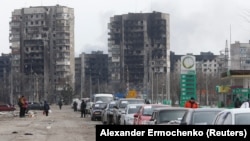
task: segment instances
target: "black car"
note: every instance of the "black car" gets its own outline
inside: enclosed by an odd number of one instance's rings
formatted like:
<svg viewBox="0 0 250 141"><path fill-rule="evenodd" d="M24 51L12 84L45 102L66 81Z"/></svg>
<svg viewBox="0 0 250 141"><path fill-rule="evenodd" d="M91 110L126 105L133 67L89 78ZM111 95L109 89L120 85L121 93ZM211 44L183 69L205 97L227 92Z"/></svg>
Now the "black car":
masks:
<svg viewBox="0 0 250 141"><path fill-rule="evenodd" d="M28 105L26 113L27 112L30 110L43 110L44 108L44 104L41 102L28 102Z"/></svg>
<svg viewBox="0 0 250 141"><path fill-rule="evenodd" d="M189 108L187 114L186 112L182 119L180 124L183 125L211 125L214 119L217 114L218 113L223 110L225 109L221 108L199 108L193 109L195 108Z"/></svg>
<svg viewBox="0 0 250 141"><path fill-rule="evenodd" d="M92 105L91 112L91 119L92 121L97 120L101 120L102 118L102 113L105 108L106 108L107 104L108 103L96 103Z"/></svg>

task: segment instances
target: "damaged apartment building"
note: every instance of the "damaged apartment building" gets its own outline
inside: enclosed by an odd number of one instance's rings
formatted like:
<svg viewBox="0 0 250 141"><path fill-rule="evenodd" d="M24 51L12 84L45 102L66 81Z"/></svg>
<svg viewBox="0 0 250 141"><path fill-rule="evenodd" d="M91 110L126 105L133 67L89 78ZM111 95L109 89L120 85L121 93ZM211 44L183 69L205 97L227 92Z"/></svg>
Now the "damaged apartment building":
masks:
<svg viewBox="0 0 250 141"><path fill-rule="evenodd" d="M13 92L14 96L25 95L29 101L38 101L49 100L49 102L53 102L59 98L62 90L66 87L74 88L74 71L75 67L74 60L74 10L75 9L63 6L58 5L54 6L41 6L18 9L15 9L12 13L10 24L10 44L12 59L11 67L13 72L13 82L17 82L13 86Z"/></svg>
<svg viewBox="0 0 250 141"><path fill-rule="evenodd" d="M110 83L114 89L115 92L125 92L132 89L144 94L157 93L158 87L162 86L161 87L164 93L169 92L169 83L168 78L170 67L170 59L169 20L169 14L158 12L154 12L150 13L130 13L122 15L116 15L110 18L109 29L108 49L109 55L109 77ZM156 82L159 82L159 85L156 85Z"/></svg>
<svg viewBox="0 0 250 141"><path fill-rule="evenodd" d="M75 97L84 97L84 98L93 96L93 94L100 93L109 93L113 92L108 88L110 88L108 84L108 54L104 54L103 51L93 51L90 53L81 53L78 58L77 56L75 59Z"/></svg>

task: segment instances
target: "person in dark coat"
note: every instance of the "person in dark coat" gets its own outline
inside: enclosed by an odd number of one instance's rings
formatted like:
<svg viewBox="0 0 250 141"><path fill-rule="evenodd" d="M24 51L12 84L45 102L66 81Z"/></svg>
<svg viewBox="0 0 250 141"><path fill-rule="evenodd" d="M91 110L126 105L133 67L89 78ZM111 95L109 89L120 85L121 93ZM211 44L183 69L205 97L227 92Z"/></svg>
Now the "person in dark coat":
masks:
<svg viewBox="0 0 250 141"><path fill-rule="evenodd" d="M241 102L238 96L235 100L234 104L235 108L240 108L242 103Z"/></svg>
<svg viewBox="0 0 250 141"><path fill-rule="evenodd" d="M50 108L49 103L48 105L47 101L44 101L44 112L46 116L48 116Z"/></svg>
<svg viewBox="0 0 250 141"><path fill-rule="evenodd" d="M60 111L61 109L63 104L61 99L58 104L59 106Z"/></svg>
<svg viewBox="0 0 250 141"><path fill-rule="evenodd" d="M81 105L81 118L83 118L83 115L85 119L86 111L86 104L84 100L82 100Z"/></svg>
<svg viewBox="0 0 250 141"><path fill-rule="evenodd" d="M77 110L77 105L78 105L76 101L73 102L73 107L75 113Z"/></svg>

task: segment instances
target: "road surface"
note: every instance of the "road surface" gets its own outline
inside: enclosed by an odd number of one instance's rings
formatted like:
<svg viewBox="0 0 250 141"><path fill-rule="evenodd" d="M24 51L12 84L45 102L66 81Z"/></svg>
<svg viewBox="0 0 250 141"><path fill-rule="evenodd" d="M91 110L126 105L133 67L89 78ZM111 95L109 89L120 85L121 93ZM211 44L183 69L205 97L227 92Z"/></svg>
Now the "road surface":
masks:
<svg viewBox="0 0 250 141"><path fill-rule="evenodd" d="M6 114L0 113L0 141L95 141L95 125L102 123L99 121L91 121L89 117L84 118L80 118L80 112L74 112L70 106L62 106L61 111L58 106L54 105L55 106L51 106L52 111L47 118L42 111L35 111L31 114L28 115L24 118L20 118L9 113ZM20 111L18 108L16 112ZM16 115L19 113L15 113Z"/></svg>

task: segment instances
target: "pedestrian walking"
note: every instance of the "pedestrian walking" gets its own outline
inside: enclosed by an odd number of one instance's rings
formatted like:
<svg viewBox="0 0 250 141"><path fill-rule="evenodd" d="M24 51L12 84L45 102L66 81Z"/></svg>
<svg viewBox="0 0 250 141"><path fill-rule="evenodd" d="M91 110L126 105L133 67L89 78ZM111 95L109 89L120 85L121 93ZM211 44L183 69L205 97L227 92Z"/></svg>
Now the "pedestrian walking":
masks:
<svg viewBox="0 0 250 141"><path fill-rule="evenodd" d="M77 110L77 105L78 105L76 101L73 102L73 107L75 113Z"/></svg>
<svg viewBox="0 0 250 141"><path fill-rule="evenodd" d="M63 104L61 99L58 104L59 106L60 111L61 109Z"/></svg>
<svg viewBox="0 0 250 141"><path fill-rule="evenodd" d="M83 118L85 118L86 114L86 104L84 100L82 100L81 105L81 118L85 117Z"/></svg>
<svg viewBox="0 0 250 141"><path fill-rule="evenodd" d="M48 116L50 108L49 103L48 105L47 101L44 101L44 112L46 116Z"/></svg>

